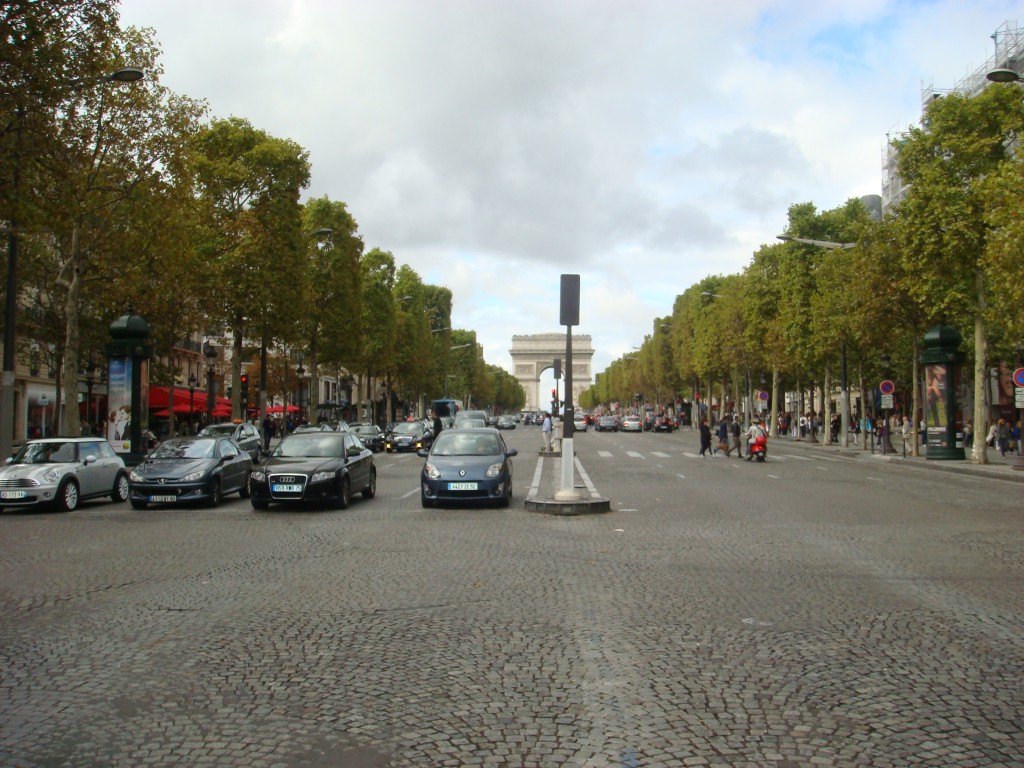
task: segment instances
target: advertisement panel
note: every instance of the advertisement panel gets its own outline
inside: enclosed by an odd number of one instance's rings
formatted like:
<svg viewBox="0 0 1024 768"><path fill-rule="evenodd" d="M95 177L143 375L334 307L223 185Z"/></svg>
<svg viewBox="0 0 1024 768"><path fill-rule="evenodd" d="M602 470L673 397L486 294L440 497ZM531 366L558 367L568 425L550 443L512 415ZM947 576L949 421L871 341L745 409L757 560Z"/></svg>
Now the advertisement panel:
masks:
<svg viewBox="0 0 1024 768"><path fill-rule="evenodd" d="M132 414L131 405L132 359L127 357L110 357L108 364L108 407L109 413L107 418L106 437L117 453L127 453L131 451L130 428Z"/></svg>

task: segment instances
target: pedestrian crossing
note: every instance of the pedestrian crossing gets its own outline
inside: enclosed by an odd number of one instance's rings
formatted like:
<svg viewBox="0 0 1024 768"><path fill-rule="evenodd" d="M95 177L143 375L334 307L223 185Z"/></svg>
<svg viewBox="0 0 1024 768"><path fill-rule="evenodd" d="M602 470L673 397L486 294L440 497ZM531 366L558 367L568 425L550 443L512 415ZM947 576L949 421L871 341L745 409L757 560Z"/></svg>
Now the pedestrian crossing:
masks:
<svg viewBox="0 0 1024 768"><path fill-rule="evenodd" d="M661 451L652 451L648 453L632 450L626 450L619 452L608 450L597 450L596 455L602 459L611 459L622 458L623 454L629 459L644 460L652 457L660 460L678 458L702 460L699 452L683 451L672 453ZM771 456L772 461L784 461L788 459L803 461L810 461L809 457L794 455L783 455L776 453ZM735 461L740 460L736 455L726 456L721 451L712 458ZM827 457L815 457L819 460L835 460Z"/></svg>

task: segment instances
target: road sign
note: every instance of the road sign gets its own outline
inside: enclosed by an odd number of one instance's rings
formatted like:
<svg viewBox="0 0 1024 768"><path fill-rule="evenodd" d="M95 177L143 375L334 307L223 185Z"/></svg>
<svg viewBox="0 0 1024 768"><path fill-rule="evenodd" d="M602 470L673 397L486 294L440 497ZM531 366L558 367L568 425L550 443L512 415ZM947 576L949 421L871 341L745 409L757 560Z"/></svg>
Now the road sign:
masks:
<svg viewBox="0 0 1024 768"><path fill-rule="evenodd" d="M895 390L895 384L890 380L882 380L879 385L879 389L882 395L892 395Z"/></svg>
<svg viewBox="0 0 1024 768"><path fill-rule="evenodd" d="M1024 386L1019 386L1015 388L1015 408L1021 409L1024 408Z"/></svg>
<svg viewBox="0 0 1024 768"><path fill-rule="evenodd" d="M762 401L767 401L769 398L769 392L763 390L758 392L758 399Z"/></svg>
<svg viewBox="0 0 1024 768"><path fill-rule="evenodd" d="M1016 369L1013 373L1013 381L1017 387L1024 387L1024 367Z"/></svg>
<svg viewBox="0 0 1024 768"><path fill-rule="evenodd" d="M894 409L894 399L893 395L889 394L883 394L881 397L881 408L885 410Z"/></svg>

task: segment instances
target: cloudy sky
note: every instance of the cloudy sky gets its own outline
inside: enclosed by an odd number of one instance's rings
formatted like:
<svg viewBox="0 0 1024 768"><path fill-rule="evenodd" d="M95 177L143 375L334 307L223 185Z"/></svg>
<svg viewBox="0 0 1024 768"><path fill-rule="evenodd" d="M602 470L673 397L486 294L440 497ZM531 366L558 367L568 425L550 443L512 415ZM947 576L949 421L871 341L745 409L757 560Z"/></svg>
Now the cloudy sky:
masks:
<svg viewBox="0 0 1024 768"><path fill-rule="evenodd" d="M757 248L783 230L789 205L811 200L822 210L879 190L885 137L919 120L922 86L948 88L992 56L995 29L1023 14L1019 0L673 0L122 0L121 24L153 27L164 50L165 86L208 102L213 117L239 116L275 136L293 139L310 152L313 179L307 193L346 202L368 247L380 247L454 294L453 325L477 331L487 361L511 370L511 335L559 331L559 274L581 274L580 333L592 335L595 372L642 342L657 316L669 315L676 295L708 274L739 273Z"/></svg>

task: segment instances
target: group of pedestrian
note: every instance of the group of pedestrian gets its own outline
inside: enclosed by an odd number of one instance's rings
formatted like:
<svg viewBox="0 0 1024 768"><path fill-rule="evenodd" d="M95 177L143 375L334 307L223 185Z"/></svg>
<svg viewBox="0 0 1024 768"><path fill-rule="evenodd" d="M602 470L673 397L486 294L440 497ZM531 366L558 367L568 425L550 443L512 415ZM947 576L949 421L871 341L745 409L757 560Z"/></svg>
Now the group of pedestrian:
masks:
<svg viewBox="0 0 1024 768"><path fill-rule="evenodd" d="M1009 420L1000 418L990 426L986 439L988 445L997 449L1003 458L1008 454L1021 456L1021 421L1013 423Z"/></svg>
<svg viewBox="0 0 1024 768"><path fill-rule="evenodd" d="M768 431L762 419L755 417L745 434L741 427L739 414L734 414L731 419L726 416L719 421L717 429L717 445L712 447L712 434L707 417L702 417L699 425L700 447L700 458L713 458L720 452L724 452L727 458L735 451L737 458L744 458L741 436L746 435L746 460L751 460L750 445L759 437L768 438Z"/></svg>

